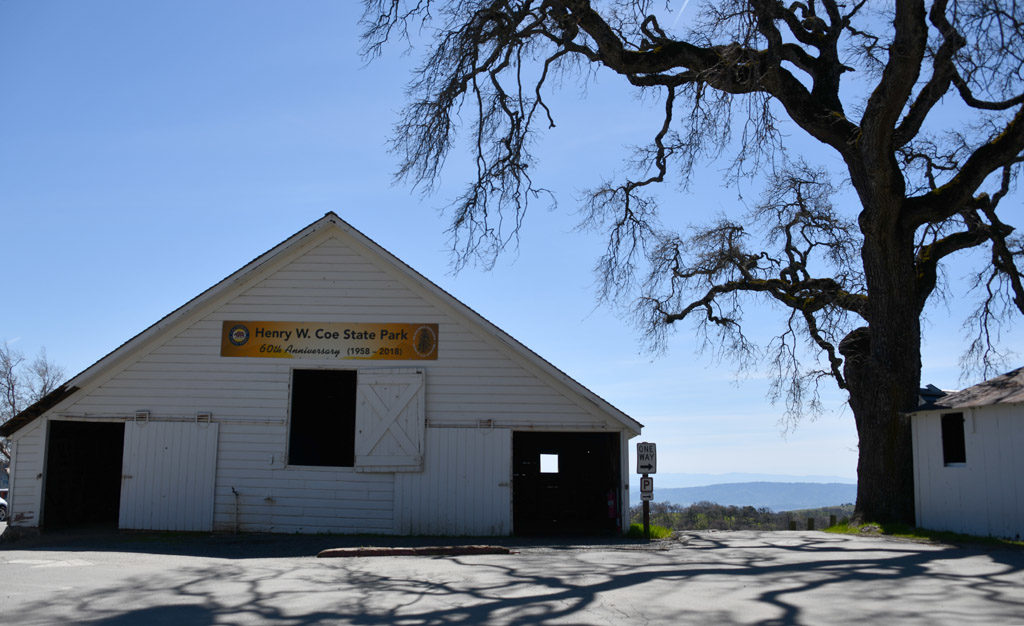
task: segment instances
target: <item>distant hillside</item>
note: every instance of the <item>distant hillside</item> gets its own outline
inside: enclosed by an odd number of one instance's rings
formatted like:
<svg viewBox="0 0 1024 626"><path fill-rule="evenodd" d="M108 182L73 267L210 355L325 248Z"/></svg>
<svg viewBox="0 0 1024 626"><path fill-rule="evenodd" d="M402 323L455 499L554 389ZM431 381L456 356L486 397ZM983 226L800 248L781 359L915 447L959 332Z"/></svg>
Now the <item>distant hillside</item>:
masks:
<svg viewBox="0 0 1024 626"><path fill-rule="evenodd" d="M782 482L752 482L717 484L695 487L673 488L658 488L656 480L654 492L654 501L686 506L703 501L732 506L752 506L756 508L767 508L773 511L784 511L825 507L854 502L856 498L856 485L844 483ZM631 506L640 503L639 488L631 487Z"/></svg>
<svg viewBox="0 0 1024 626"><path fill-rule="evenodd" d="M732 483L768 482L777 483L842 483L855 484L857 479L853 476L777 474L763 473L740 473L736 472L715 474L705 473L684 473L660 472L654 476L656 488L671 488L694 487ZM639 476L633 473L630 477L631 489L638 488Z"/></svg>

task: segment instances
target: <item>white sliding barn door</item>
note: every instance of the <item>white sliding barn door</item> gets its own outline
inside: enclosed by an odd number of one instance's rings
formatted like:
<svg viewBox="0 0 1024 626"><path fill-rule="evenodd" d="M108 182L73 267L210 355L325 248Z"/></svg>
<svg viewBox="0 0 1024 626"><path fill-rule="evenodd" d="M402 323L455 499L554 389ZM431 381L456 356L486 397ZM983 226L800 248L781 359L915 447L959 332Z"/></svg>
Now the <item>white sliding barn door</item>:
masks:
<svg viewBox="0 0 1024 626"><path fill-rule="evenodd" d="M509 535L512 531L511 475L512 471L512 431L504 429L472 428L428 428L426 438L430 453L425 460L423 472L395 474L395 532L399 534L490 536Z"/></svg>
<svg viewBox="0 0 1024 626"><path fill-rule="evenodd" d="M425 396L423 372L415 370L377 371L359 371L357 390L355 452L355 467L358 471L381 472L422 471L423 465L425 426Z"/></svg>
<svg viewBox="0 0 1024 626"><path fill-rule="evenodd" d="M125 423L123 473L118 527L129 529L204 531L212 531L218 431L218 423L174 422L130 422Z"/></svg>

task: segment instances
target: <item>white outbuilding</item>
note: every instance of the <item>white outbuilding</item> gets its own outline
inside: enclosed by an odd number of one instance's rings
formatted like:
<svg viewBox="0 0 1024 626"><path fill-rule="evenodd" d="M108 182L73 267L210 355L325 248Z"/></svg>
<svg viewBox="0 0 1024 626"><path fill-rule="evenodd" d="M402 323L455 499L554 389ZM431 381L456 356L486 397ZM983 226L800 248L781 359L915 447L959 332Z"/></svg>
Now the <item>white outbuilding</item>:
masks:
<svg viewBox="0 0 1024 626"><path fill-rule="evenodd" d="M330 212L137 335L0 428L13 450L9 504L12 525L44 528L105 523L125 529L479 535L569 532L617 533L628 523L628 442L642 426L537 355Z"/></svg>
<svg viewBox="0 0 1024 626"><path fill-rule="evenodd" d="M917 525L924 528L976 535L1018 539L1024 536L1024 367L966 389L938 397L911 414Z"/></svg>

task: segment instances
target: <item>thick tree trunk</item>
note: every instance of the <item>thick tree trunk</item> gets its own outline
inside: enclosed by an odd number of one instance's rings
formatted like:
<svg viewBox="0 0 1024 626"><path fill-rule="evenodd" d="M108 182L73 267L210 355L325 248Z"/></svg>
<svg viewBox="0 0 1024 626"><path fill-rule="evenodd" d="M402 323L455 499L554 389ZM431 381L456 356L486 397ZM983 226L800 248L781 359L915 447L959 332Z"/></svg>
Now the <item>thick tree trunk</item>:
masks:
<svg viewBox="0 0 1024 626"><path fill-rule="evenodd" d="M909 420L905 413L915 408L920 384L920 324L912 234L900 233L895 224L863 223L865 241L862 254L869 297L867 327L854 330L842 343L840 348L845 358L844 370L859 438L857 517L866 521L914 523L914 498L912 444Z"/></svg>
<svg viewBox="0 0 1024 626"><path fill-rule="evenodd" d="M870 355L862 359L848 359L845 369L850 392L850 404L854 414L859 438L858 483L855 516L864 521L914 523L914 494L912 449L909 419L903 412L911 409L916 399L917 383L906 382L914 377L910 370L918 369L910 363L885 363Z"/></svg>

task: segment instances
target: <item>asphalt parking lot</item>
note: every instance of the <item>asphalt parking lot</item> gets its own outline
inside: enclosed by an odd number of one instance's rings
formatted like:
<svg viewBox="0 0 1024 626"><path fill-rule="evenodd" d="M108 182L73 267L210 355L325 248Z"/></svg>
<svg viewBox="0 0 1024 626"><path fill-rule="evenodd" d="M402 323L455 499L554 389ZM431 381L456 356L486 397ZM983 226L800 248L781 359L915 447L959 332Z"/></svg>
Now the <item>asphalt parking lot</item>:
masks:
<svg viewBox="0 0 1024 626"><path fill-rule="evenodd" d="M703 532L682 533L678 539L647 544L621 541L587 542L554 539L530 541L475 539L468 543L500 543L513 549L511 555L399 556L317 559L314 555L325 547L440 544L453 540L306 536L113 534L51 535L0 545L0 607L3 623L18 624L541 624L804 624L889 623L910 624L1024 624L1024 550L990 545L951 546L877 537L836 536L820 532Z"/></svg>

